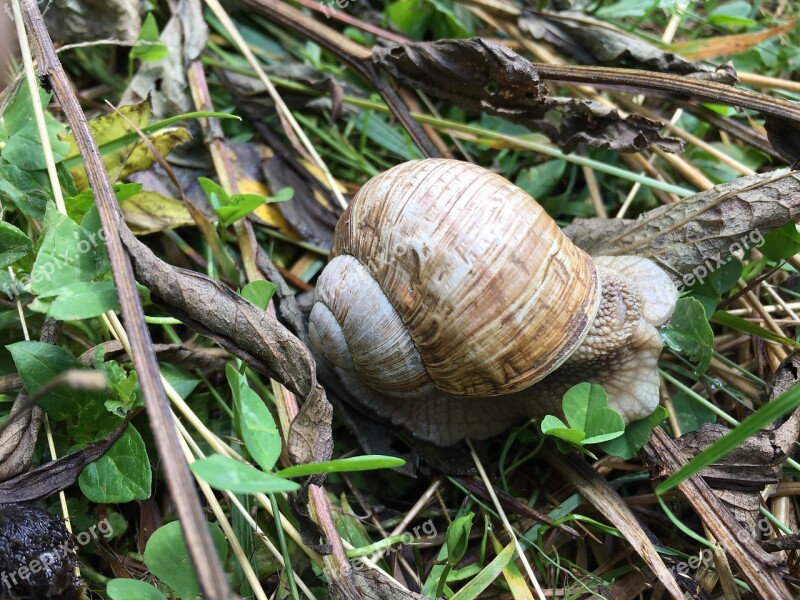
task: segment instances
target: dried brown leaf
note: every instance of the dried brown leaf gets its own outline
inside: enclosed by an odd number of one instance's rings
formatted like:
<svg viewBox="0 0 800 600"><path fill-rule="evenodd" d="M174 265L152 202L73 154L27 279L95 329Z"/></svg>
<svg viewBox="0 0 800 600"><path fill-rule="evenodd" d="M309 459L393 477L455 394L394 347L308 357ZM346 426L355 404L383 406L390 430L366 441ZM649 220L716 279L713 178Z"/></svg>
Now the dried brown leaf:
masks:
<svg viewBox="0 0 800 600"><path fill-rule="evenodd" d="M743 245L749 247L758 243L759 236L800 218L800 173L786 170L772 172L744 177L647 212L635 220L605 219L600 218L576 221L564 230L577 245L593 255L614 255L629 254L651 258L662 265L678 283L701 264L716 268Z"/></svg>
<svg viewBox="0 0 800 600"><path fill-rule="evenodd" d="M331 196L326 188L297 161L292 159L288 153L284 154L275 149L277 153L263 163L264 174L273 192L285 187L294 188L294 195L291 201L278 205L282 214L297 232L301 239L330 250L332 244L333 230L336 224L338 216L330 206L324 206L319 197Z"/></svg>
<svg viewBox="0 0 800 600"><path fill-rule="evenodd" d="M302 464L327 460L332 457L333 443L332 427L333 413L332 406L327 400L324 389L318 383L307 397L301 409L291 424L289 434L287 449L293 464Z"/></svg>
<svg viewBox="0 0 800 600"><path fill-rule="evenodd" d="M695 476L680 484L678 488L714 538L741 572L752 588L759 591L759 597L771 600L781 600L792 597L784 580L786 569L780 565L777 558L766 553L755 541L749 531L742 526L701 477ZM673 440L661 428L655 428L651 439L645 449L652 476L655 482L662 476L672 474L686 464L685 458Z"/></svg>
<svg viewBox="0 0 800 600"><path fill-rule="evenodd" d="M383 576L372 570L363 570L353 569L342 576L330 581L330 597L334 600L425 600L424 596L401 588L388 576Z"/></svg>
<svg viewBox="0 0 800 600"><path fill-rule="evenodd" d="M289 438L291 456L301 462L313 462L330 459L332 450L332 410L323 390L317 383L315 365L305 345L273 316L247 301L220 282L199 273L174 267L158 259L149 248L140 242L128 231L120 231L120 235L131 257L138 280L150 289L153 299L195 331L212 339L256 370L277 381L306 400L292 425Z"/></svg>
<svg viewBox="0 0 800 600"><path fill-rule="evenodd" d="M23 392L18 396L13 405L9 416L10 424L0 434L0 481L4 481L19 474L29 468L32 459L36 444L38 430L44 417L44 412L37 406L31 407L28 402L28 395ZM21 411L25 413L17 418L17 414Z"/></svg>
<svg viewBox="0 0 800 600"><path fill-rule="evenodd" d="M699 39L673 43L669 49L689 60L706 60L736 54L747 50L773 37L794 29L796 25L796 21L789 22L759 31L708 38Z"/></svg>
<svg viewBox="0 0 800 600"><path fill-rule="evenodd" d="M653 145L669 152L679 152L683 146L678 139L660 137L661 124L639 115L622 116L614 109L593 101L549 97L532 63L504 46L478 38L464 40L446 40L405 44L384 49L373 49L373 60L406 86L423 91L469 111L481 111L502 117L543 133L568 153L580 143L626 152L641 151Z"/></svg>
<svg viewBox="0 0 800 600"><path fill-rule="evenodd" d="M611 66L666 72L734 84L737 79L732 69L716 70L701 63L694 63L671 52L665 51L636 36L623 31L607 23L577 12L546 12L526 11L518 18L518 27L536 39L543 39L557 46L584 64L599 64Z"/></svg>

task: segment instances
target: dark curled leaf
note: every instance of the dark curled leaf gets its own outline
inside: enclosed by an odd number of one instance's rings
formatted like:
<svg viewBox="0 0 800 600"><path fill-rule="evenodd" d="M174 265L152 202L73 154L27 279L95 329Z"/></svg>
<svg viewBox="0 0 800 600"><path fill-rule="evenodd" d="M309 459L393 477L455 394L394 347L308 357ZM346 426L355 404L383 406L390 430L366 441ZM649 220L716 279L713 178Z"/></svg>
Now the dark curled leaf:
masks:
<svg viewBox="0 0 800 600"><path fill-rule="evenodd" d="M688 61L673 53L664 51L638 37L620 30L606 22L602 22L580 13L566 11L557 13L549 12L524 11L517 22L520 29L535 39L542 39L555 44L583 64L600 64L610 66L633 68L678 74L716 81L732 85L738 81L732 68L726 67L716 70L701 63Z"/></svg>
<svg viewBox="0 0 800 600"><path fill-rule="evenodd" d="M506 47L478 38L465 40L447 40L406 44L385 49L373 49L373 60L406 86L421 90L469 111L481 111L502 117L543 133L565 151L570 152L580 143L625 152L641 151L653 144L668 152L679 152L683 146L678 139L661 137L658 132L662 124L635 114L624 118L614 109L593 101L568 98L550 98L547 94L532 63Z"/></svg>
<svg viewBox="0 0 800 600"><path fill-rule="evenodd" d="M102 456L124 432L127 422L126 420L120 427L100 440L29 472L24 473L6 481L0 483L0 504L34 501L51 495L75 483L84 467Z"/></svg>

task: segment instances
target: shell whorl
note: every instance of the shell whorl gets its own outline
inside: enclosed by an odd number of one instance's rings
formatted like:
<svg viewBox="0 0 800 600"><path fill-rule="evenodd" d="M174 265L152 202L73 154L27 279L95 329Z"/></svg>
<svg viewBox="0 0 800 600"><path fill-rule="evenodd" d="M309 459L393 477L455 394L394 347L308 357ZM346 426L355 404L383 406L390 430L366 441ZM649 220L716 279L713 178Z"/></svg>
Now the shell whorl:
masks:
<svg viewBox="0 0 800 600"><path fill-rule="evenodd" d="M335 367L358 375L367 385L388 395L408 395L419 397L432 393L435 389L423 365L422 360L401 318L367 268L352 256L343 255L334 258L327 266L318 280L314 303L309 321L309 334L311 343Z"/></svg>
<svg viewBox="0 0 800 600"><path fill-rule="evenodd" d="M599 307L600 291L597 271L590 257L573 245L541 207L529 195L500 176L478 166L453 160L427 159L401 164L366 182L340 219L334 236L333 259L319 279L311 319L311 339L317 350L341 368L354 369L369 387L393 395L424 395L435 389L456 396L490 396L523 390L560 366L583 340Z"/></svg>

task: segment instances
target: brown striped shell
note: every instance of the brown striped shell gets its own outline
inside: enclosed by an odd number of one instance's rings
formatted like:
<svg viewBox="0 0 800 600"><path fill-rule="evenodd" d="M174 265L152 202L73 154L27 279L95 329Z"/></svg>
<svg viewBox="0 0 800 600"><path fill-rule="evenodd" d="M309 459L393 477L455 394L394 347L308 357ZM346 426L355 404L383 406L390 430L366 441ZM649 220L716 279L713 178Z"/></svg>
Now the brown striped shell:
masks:
<svg viewBox="0 0 800 600"><path fill-rule="evenodd" d="M516 392L532 385L560 366L581 343L598 311L600 292L597 270L589 256L573 245L532 197L497 174L476 165L447 159L426 159L401 164L371 179L362 187L336 226L331 262L319 278L310 320L310 340L317 351L338 367L355 374L371 388L395 397L424 397L436 390L455 396L489 396Z"/></svg>

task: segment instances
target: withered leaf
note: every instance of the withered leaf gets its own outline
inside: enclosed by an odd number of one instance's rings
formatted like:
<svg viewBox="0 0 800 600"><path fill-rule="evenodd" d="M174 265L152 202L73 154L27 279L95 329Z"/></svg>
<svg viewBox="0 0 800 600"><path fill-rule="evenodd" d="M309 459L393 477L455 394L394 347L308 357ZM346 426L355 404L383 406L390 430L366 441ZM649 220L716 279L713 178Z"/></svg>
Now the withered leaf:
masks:
<svg viewBox="0 0 800 600"><path fill-rule="evenodd" d="M270 314L247 301L220 282L199 273L174 267L158 259L149 248L140 242L126 228L120 228L120 236L132 260L137 279L151 290L152 298L195 331L210 338L260 372L277 381L306 400L290 431L289 445L293 455L303 462L328 460L332 452L332 410L323 390L317 383L315 365L305 345Z"/></svg>
<svg viewBox="0 0 800 600"><path fill-rule="evenodd" d="M176 344L153 344L153 350L160 362L166 362L187 370L200 369L207 376L216 373L224 372L227 361L227 353L220 349L214 348L197 348ZM91 348L78 357L78 360L87 365L92 365L96 359L98 351L102 350L102 361L114 360L121 361L130 360L121 343L115 340L110 340Z"/></svg>
<svg viewBox="0 0 800 600"><path fill-rule="evenodd" d="M469 111L480 111L503 117L546 135L566 152L572 151L579 143L625 152L641 151L653 145L669 152L679 152L684 144L675 138L663 137L658 133L663 124L638 115L622 116L614 109L594 101L549 97L532 63L504 46L478 38L463 40L446 40L403 44L385 49L373 49L373 60L406 86L421 90Z"/></svg>
<svg viewBox="0 0 800 600"><path fill-rule="evenodd" d="M100 440L89 445L78 451L63 456L32 471L24 473L6 481L0 482L0 504L34 501L46 497L71 485L77 480L82 469L88 464L100 458L121 435L128 424L126 420L121 426Z"/></svg>
<svg viewBox="0 0 800 600"><path fill-rule="evenodd" d="M322 387L318 383L305 400L299 412L290 425L287 449L293 464L303 464L328 460L332 456L333 446L332 424L333 418L333 411Z"/></svg>
<svg viewBox="0 0 800 600"><path fill-rule="evenodd" d="M800 134L800 125L796 122L781 119L771 115L765 115L765 127L768 139L773 149L795 169L800 165Z"/></svg>
<svg viewBox="0 0 800 600"><path fill-rule="evenodd" d="M148 234L178 227L194 225L194 221L185 206L181 202L153 191L143 191L123 201L121 207L126 221L134 232L138 234Z"/></svg>
<svg viewBox="0 0 800 600"><path fill-rule="evenodd" d="M682 493L685 500L697 514L716 541L725 551L730 561L737 566L744 578L753 589L764 590L760 597L769 598L791 598L785 579L787 570L780 565L777 558L768 554L758 545L749 532L734 516L729 509L717 496L700 476L693 476L677 486ZM657 427L645 448L646 460L654 481L673 473L686 464L685 458L676 444L663 430Z"/></svg>
<svg viewBox="0 0 800 600"><path fill-rule="evenodd" d="M38 430L44 417L44 412L37 406L29 407L27 394L23 392L18 396L13 405L9 417L9 426L0 433L0 481L6 480L20 473L29 468L35 448ZM18 419L12 421L19 411L25 411Z"/></svg>
<svg viewBox="0 0 800 600"><path fill-rule="evenodd" d="M137 279L149 289L156 300L171 313L204 335L210 336L224 347L250 364L254 368L281 383L293 392L304 398L312 392L316 383L315 366L305 346L270 314L248 302L222 283L199 273L171 266L157 258L153 252L126 230L120 230L120 235L132 259Z"/></svg>
<svg viewBox="0 0 800 600"><path fill-rule="evenodd" d="M781 423L776 423L752 436L718 461L699 472L702 478L742 525L750 529L755 525L761 500L761 493L767 485L777 484L782 476L782 466L790 455L800 432L800 411L796 411ZM731 430L722 424L707 424L697 430L683 435L674 442L688 461ZM764 401L772 400L800 382L800 352L793 352L778 368L765 396Z"/></svg>
<svg viewBox="0 0 800 600"><path fill-rule="evenodd" d="M574 243L592 255L636 255L650 258L662 265L678 283L701 264L709 271L714 270L736 250L756 246L767 232L800 219L800 173L784 170L744 177L647 212L635 220L597 219L578 220L564 230Z"/></svg>
<svg viewBox="0 0 800 600"><path fill-rule="evenodd" d="M561 12L535 11L527 10L522 13L517 22L519 28L535 39L543 39L558 46L583 64L595 64L657 71L702 78L729 84L736 84L737 78L732 68L728 67L717 70L703 64L691 62L671 52L666 52L638 37L622 31L606 22L600 21L582 13L567 11Z"/></svg>

